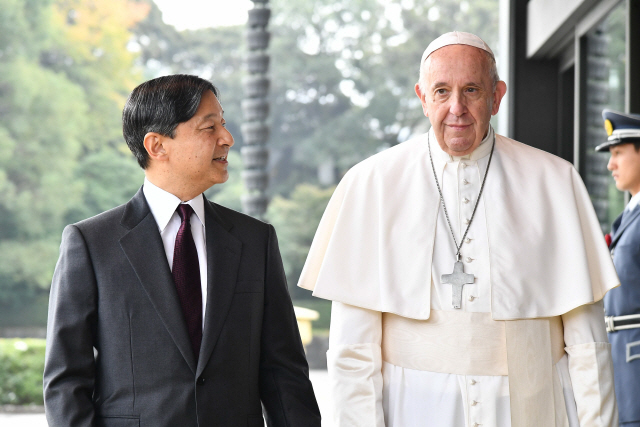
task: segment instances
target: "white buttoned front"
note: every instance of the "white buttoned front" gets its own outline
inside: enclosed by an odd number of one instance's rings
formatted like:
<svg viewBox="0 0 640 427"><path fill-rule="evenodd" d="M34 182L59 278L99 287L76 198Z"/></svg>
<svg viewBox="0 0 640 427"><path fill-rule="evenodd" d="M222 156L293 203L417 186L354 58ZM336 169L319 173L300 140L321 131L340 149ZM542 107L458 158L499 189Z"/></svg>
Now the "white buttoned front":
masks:
<svg viewBox="0 0 640 427"><path fill-rule="evenodd" d="M477 376L458 376L458 383L460 387L462 400L464 403L464 416L465 418L464 427L472 427L477 425L484 426L509 426L510 412L508 401L508 382L507 377Z"/></svg>
<svg viewBox="0 0 640 427"><path fill-rule="evenodd" d="M462 246L460 251L465 273L474 274L474 283L463 285L462 294L461 311L476 312L490 312L491 308L490 297L491 293L490 284L489 245L487 236L484 197L478 198L487 163L492 141L486 141L474 153L473 158L448 158L442 174L437 177L441 180L442 192L456 240ZM506 384L508 393L508 377L487 377L453 376L449 379L457 378L464 409L464 427L497 425L495 416L509 407L507 397L506 406L501 397L497 401L495 396L504 396L502 392ZM436 233L432 269L431 308L435 310L457 310L452 307L452 286L441 282L441 275L452 273L456 251L442 207L440 205L436 227ZM474 214L475 203L479 200L475 215ZM490 169L487 180L492 178ZM464 237L468 225L470 229Z"/></svg>
<svg viewBox="0 0 640 427"><path fill-rule="evenodd" d="M486 169L492 141L486 141L472 155L461 158L451 157L440 150L434 151L433 155L445 155L446 164L439 178L445 203L458 245L462 242L461 259L464 264L464 272L475 275L475 283L463 285L461 309L466 311L481 312L490 312L489 250L486 228L486 218L483 196L480 199L474 216L474 210ZM432 270L432 291L431 308L438 310L452 310L452 286L441 282L441 275L452 273L456 250L443 209L440 205L438 216ZM463 241L460 241L469 225L469 229Z"/></svg>

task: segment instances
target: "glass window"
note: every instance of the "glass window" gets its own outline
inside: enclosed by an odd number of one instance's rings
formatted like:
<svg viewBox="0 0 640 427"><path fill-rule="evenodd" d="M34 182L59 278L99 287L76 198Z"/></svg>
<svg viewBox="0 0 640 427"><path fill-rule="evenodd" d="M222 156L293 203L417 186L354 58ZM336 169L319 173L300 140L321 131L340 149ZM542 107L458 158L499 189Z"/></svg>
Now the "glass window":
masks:
<svg viewBox="0 0 640 427"><path fill-rule="evenodd" d="M608 231L611 224L624 208L624 193L618 191L607 167L609 153L596 153L594 148L606 140L607 136L602 117L602 110L606 108L624 112L625 76L625 18L626 2L621 2L612 12L590 31L586 34L586 94L585 117L582 123L585 128L581 132L585 158L585 170L583 176L604 232Z"/></svg>

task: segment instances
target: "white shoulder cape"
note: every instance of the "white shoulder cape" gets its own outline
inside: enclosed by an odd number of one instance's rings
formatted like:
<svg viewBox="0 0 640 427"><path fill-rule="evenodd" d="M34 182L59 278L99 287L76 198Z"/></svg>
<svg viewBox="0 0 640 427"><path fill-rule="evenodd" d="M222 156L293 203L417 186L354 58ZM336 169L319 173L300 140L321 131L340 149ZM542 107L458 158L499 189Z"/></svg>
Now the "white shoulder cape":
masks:
<svg viewBox="0 0 640 427"><path fill-rule="evenodd" d="M571 164L553 155L496 134L496 146L483 194L490 251L491 309L494 320L507 320L558 316L582 305L600 300L608 290L620 285L587 191L577 172ZM429 159L426 133L366 159L349 170L334 192L317 230L298 285L313 292L314 296L382 312L388 312L415 319L429 319L432 263L436 223L440 202ZM444 167L444 159L434 153L434 165L440 172Z"/></svg>

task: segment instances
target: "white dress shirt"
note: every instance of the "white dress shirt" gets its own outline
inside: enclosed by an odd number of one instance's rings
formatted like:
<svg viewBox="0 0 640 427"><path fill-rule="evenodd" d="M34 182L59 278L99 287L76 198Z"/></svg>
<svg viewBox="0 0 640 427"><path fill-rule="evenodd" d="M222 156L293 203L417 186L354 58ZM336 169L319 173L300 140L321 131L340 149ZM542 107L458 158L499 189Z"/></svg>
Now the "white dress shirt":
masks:
<svg viewBox="0 0 640 427"><path fill-rule="evenodd" d="M625 211L630 211L634 209L639 203L640 205L640 191L633 196L632 197L629 202L625 208Z"/></svg>
<svg viewBox="0 0 640 427"><path fill-rule="evenodd" d="M176 208L182 203L178 197L156 186L145 177L143 191L148 204L157 224L163 243L169 267L172 271L175 242L176 237L181 224L181 220ZM207 292L207 261L204 207L204 199L202 194L184 203L191 205L194 212L190 218L191 230L199 260L202 297L202 315L203 329L206 310Z"/></svg>

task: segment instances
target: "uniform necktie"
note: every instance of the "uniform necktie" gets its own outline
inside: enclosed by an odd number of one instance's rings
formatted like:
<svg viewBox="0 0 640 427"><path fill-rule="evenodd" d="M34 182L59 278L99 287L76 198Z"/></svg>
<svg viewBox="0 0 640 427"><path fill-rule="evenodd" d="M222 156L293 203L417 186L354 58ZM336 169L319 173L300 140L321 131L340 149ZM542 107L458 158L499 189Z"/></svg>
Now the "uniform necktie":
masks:
<svg viewBox="0 0 640 427"><path fill-rule="evenodd" d="M174 251L172 274L187 327L194 354L197 362L202 336L202 297L200 273L198 256L194 240L191 232L190 219L193 209L189 204L179 204L177 211L182 221L176 237Z"/></svg>

